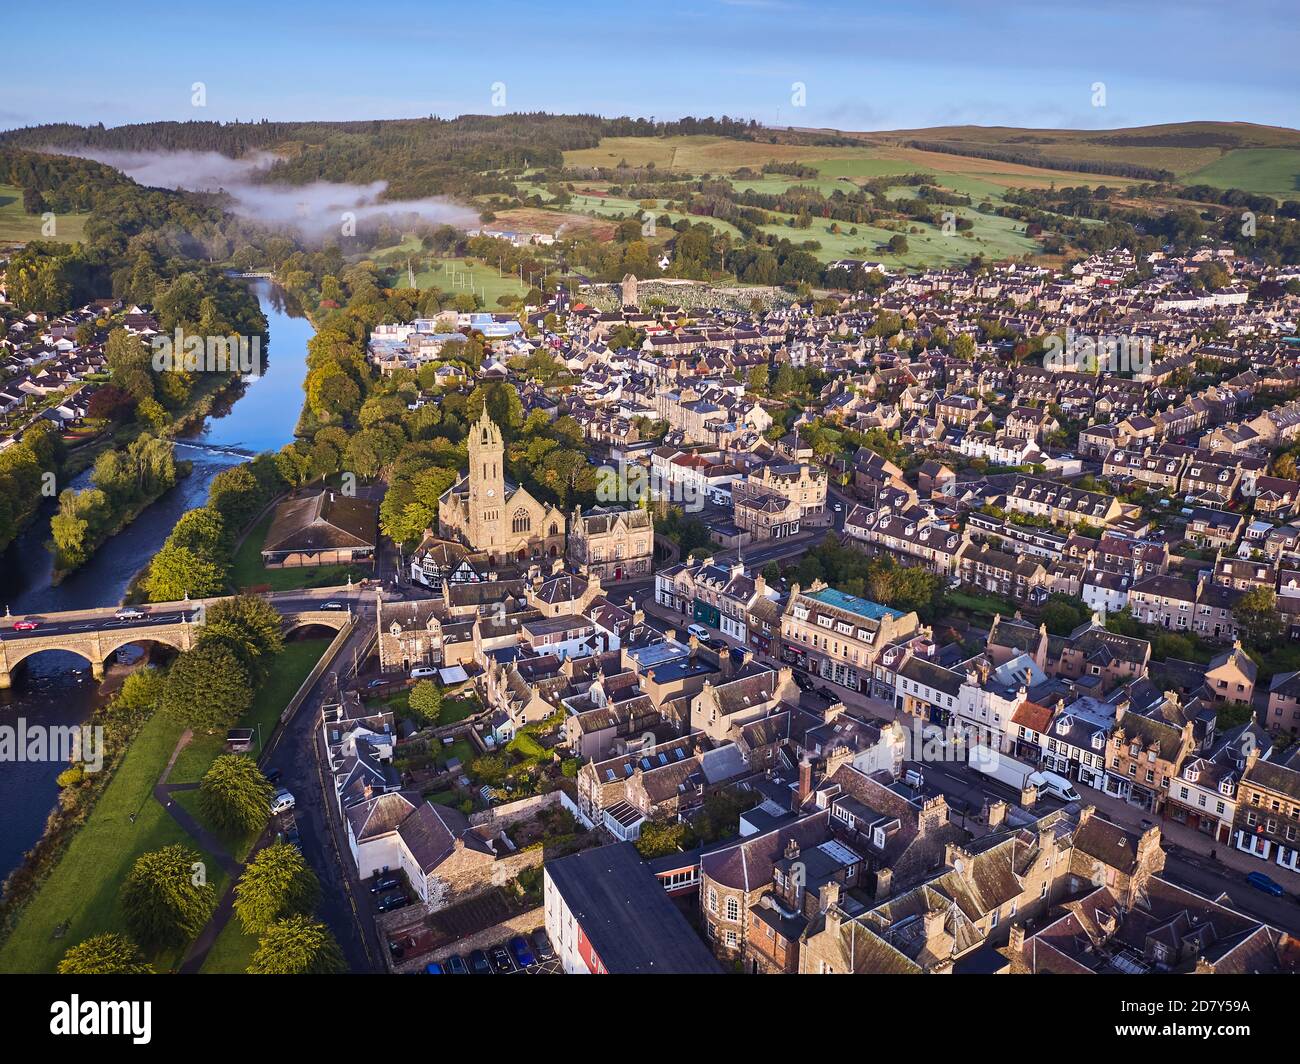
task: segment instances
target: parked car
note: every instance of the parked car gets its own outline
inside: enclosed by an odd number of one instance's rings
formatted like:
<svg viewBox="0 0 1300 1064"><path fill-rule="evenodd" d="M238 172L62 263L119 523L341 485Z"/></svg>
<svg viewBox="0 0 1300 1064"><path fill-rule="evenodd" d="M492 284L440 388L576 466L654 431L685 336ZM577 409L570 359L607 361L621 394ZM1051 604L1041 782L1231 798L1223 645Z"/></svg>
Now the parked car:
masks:
<svg viewBox="0 0 1300 1064"><path fill-rule="evenodd" d="M409 904L409 899L402 893L393 893L381 897L376 905L379 912L387 912L402 908Z"/></svg>
<svg viewBox="0 0 1300 1064"><path fill-rule="evenodd" d="M29 620L24 620L15 623L13 627L19 631L29 631L38 629L41 622Z"/></svg>
<svg viewBox="0 0 1300 1064"><path fill-rule="evenodd" d="M504 945L499 945L493 948L489 956L495 974L507 974L516 971L517 967L509 949Z"/></svg>
<svg viewBox="0 0 1300 1064"><path fill-rule="evenodd" d="M436 962L429 962L425 968L425 974L445 974L445 970L443 966Z"/></svg>
<svg viewBox="0 0 1300 1064"><path fill-rule="evenodd" d="M1263 892L1276 897L1285 897L1285 891L1283 886L1261 871L1253 871L1246 876L1246 880L1250 885Z"/></svg>
<svg viewBox="0 0 1300 1064"><path fill-rule="evenodd" d="M548 935L544 929L538 929L532 937L533 944L537 955L541 960L549 960L554 958L555 954L550 942Z"/></svg>
<svg viewBox="0 0 1300 1064"><path fill-rule="evenodd" d="M809 676L804 672L794 671L792 675L795 683L802 691L811 691L814 686L813 682Z"/></svg>
<svg viewBox="0 0 1300 1064"><path fill-rule="evenodd" d="M725 640L720 637L711 637L706 641L706 645L710 648L717 651L725 651L729 649L729 645Z"/></svg>
<svg viewBox="0 0 1300 1064"><path fill-rule="evenodd" d="M296 804L294 796L287 789L280 789L275 794L271 803L271 813L275 815L292 810Z"/></svg>
<svg viewBox="0 0 1300 1064"><path fill-rule="evenodd" d="M701 642L707 642L710 637L709 629L699 624L691 624L686 627L688 635L693 636Z"/></svg>
<svg viewBox="0 0 1300 1064"><path fill-rule="evenodd" d="M823 685L816 688L815 694L829 701L833 702L838 700L838 696L833 690Z"/></svg>
<svg viewBox="0 0 1300 1064"><path fill-rule="evenodd" d="M844 510L842 504L836 503L833 508L835 513L840 513Z"/></svg>
<svg viewBox="0 0 1300 1064"><path fill-rule="evenodd" d="M412 669L409 674L411 679L430 678L437 676L437 671L434 667L421 666Z"/></svg>
<svg viewBox="0 0 1300 1064"><path fill-rule="evenodd" d="M522 936L516 936L510 940L509 946L515 961L520 968L526 968L536 963L536 959L532 952L526 939Z"/></svg>
<svg viewBox="0 0 1300 1064"><path fill-rule="evenodd" d="M445 967L448 974L464 975L469 973L469 968L465 958L459 955L454 955L446 959L445 963Z"/></svg>
<svg viewBox="0 0 1300 1064"><path fill-rule="evenodd" d="M371 681L367 685L368 690L388 685L390 681L385 679L376 679Z"/></svg>
<svg viewBox="0 0 1300 1064"><path fill-rule="evenodd" d="M120 620L129 620L142 618L146 616L145 611L132 607L123 607L114 614L115 619Z"/></svg>
<svg viewBox="0 0 1300 1064"><path fill-rule="evenodd" d="M296 824L294 824L285 832L284 841L295 848L301 851L301 834Z"/></svg>
<svg viewBox="0 0 1300 1064"><path fill-rule="evenodd" d="M274 784L281 778L282 774L281 770L273 769L264 773L266 780L270 783Z"/></svg>
<svg viewBox="0 0 1300 1064"><path fill-rule="evenodd" d="M469 969L472 974L493 974L493 968L486 952L481 950L474 950L468 957Z"/></svg>
<svg viewBox="0 0 1300 1064"><path fill-rule="evenodd" d="M392 890L401 886L402 882L399 877L391 875L379 875L376 879L371 888L371 893L383 893Z"/></svg>

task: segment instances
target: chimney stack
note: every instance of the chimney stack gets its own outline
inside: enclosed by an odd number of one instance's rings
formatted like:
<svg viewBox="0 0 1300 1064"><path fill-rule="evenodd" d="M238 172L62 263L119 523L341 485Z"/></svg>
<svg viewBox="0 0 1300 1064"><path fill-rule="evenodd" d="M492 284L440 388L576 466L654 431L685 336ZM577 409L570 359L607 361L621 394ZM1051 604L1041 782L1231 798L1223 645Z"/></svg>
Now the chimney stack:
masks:
<svg viewBox="0 0 1300 1064"><path fill-rule="evenodd" d="M812 787L813 764L811 759L805 755L801 760L799 766L799 780L795 798L795 810L801 808L811 793Z"/></svg>

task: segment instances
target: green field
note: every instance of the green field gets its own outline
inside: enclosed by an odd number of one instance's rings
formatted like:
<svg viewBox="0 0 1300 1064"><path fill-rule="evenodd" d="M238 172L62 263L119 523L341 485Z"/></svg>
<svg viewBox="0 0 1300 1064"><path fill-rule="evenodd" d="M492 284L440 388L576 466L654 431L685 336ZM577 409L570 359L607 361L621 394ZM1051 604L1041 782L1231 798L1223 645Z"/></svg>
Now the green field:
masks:
<svg viewBox="0 0 1300 1064"><path fill-rule="evenodd" d="M72 214L58 215L55 219L55 234L49 238L42 235L42 216L25 213L22 204L22 190L14 186L0 184L0 243L23 242L40 239L53 239L66 242L81 241L84 237L84 226L90 214Z"/></svg>
<svg viewBox="0 0 1300 1064"><path fill-rule="evenodd" d="M441 290L454 293L471 290L483 300L485 309L497 309L499 297L521 298L528 292L528 286L520 283L518 276L504 274L496 267L470 257L434 258L421 247L417 238L408 234L400 244L372 252L368 257L379 266L396 271L393 280L394 287L408 287L407 266L408 255L413 259L416 287L422 290L435 287Z"/></svg>
<svg viewBox="0 0 1300 1064"><path fill-rule="evenodd" d="M47 879L21 914L11 935L0 948L0 972L51 972L68 948L99 932L123 929L118 903L121 886L138 855L177 842L198 850L198 846L151 795L184 729L158 714L141 729L105 791ZM261 729L264 738L329 643L325 638L292 642L272 665L270 679L259 689L253 707L240 724ZM197 782L224 747L221 736L196 736L179 756L168 782ZM218 897L229 882L213 854L200 852ZM178 964L182 951L168 951L151 958L160 972Z"/></svg>
<svg viewBox="0 0 1300 1064"><path fill-rule="evenodd" d="M1185 176L1183 180L1188 184L1207 184L1220 188L1235 188L1284 200L1300 200L1300 150L1252 148L1230 151L1212 164Z"/></svg>

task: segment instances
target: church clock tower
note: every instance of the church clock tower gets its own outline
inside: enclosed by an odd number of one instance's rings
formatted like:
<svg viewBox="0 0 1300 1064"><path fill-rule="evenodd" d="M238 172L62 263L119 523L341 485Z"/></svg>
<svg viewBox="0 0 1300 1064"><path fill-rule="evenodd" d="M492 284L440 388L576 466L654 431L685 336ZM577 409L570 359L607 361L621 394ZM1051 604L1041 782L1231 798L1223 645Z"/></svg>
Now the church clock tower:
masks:
<svg viewBox="0 0 1300 1064"><path fill-rule="evenodd" d="M504 544L503 526L505 499L505 486L503 470L504 445L500 430L491 419L485 408L481 417L471 428L468 441L468 537L471 545L478 550L487 550Z"/></svg>

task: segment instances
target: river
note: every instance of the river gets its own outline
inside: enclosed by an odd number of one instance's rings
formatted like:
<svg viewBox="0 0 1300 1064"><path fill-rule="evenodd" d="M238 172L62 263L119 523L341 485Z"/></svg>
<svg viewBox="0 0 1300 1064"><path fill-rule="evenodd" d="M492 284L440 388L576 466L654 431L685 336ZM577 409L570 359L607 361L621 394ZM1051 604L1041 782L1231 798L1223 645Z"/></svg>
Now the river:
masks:
<svg viewBox="0 0 1300 1064"><path fill-rule="evenodd" d="M307 343L314 331L306 318L268 281L252 284L268 323L269 341L264 351L265 373L246 382L243 391L211 414L199 428L177 441L177 458L192 461L193 471L119 534L103 544L88 563L56 585L52 584L53 557L46 548L53 501L5 553L0 574L0 602L14 614L108 606L119 604L132 577L162 545L180 515L205 503L210 483L219 472L264 450L277 450L291 440L302 403ZM96 685L90 680L88 663L76 655L53 651L31 657L15 672L13 689L0 692L0 724L12 724L21 716L30 725L54 726L80 723L93 707ZM38 840L57 797L56 779L64 763L0 761L0 881L19 865L26 850ZM75 489L89 486L89 468L70 483Z"/></svg>

